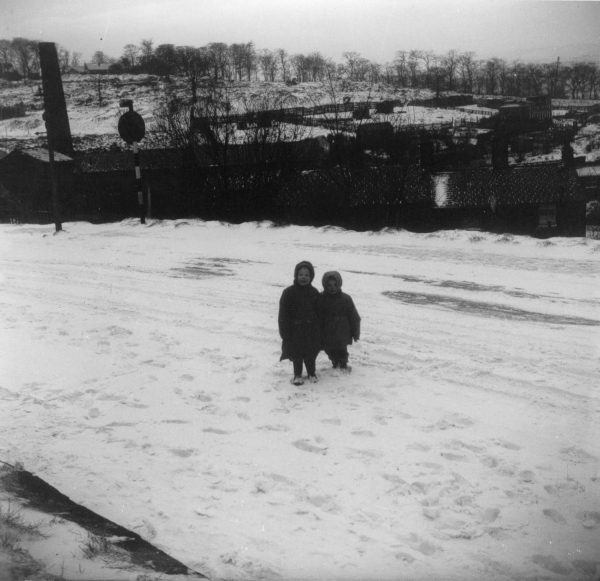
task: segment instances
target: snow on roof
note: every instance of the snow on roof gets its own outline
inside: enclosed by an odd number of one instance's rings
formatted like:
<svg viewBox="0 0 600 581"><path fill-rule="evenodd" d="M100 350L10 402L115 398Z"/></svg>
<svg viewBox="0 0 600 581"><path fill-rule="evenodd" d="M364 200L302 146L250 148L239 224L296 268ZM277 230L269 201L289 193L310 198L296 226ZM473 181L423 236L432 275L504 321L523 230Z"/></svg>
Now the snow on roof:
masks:
<svg viewBox="0 0 600 581"><path fill-rule="evenodd" d="M458 110L463 110L471 112L492 113L496 113L497 111L496 109L480 106L473 104L474 105L469 105L459 106L455 108Z"/></svg>
<svg viewBox="0 0 600 581"><path fill-rule="evenodd" d="M589 166L578 168L576 170L579 177L585 177L600 176L600 166L596 165L597 166Z"/></svg>
<svg viewBox="0 0 600 581"><path fill-rule="evenodd" d="M49 154L48 150L44 149L32 149L30 150L22 150L21 153L29 156L40 161L49 162ZM72 158L58 152L54 152L54 162L60 162L73 161Z"/></svg>

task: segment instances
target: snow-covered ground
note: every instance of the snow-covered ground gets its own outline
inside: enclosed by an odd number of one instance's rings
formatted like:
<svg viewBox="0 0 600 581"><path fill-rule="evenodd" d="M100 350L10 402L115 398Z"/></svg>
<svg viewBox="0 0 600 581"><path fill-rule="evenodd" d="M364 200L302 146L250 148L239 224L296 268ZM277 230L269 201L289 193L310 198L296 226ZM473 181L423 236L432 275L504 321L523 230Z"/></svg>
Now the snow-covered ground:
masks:
<svg viewBox="0 0 600 581"><path fill-rule="evenodd" d="M114 224L67 223L58 235L52 226L0 225L0 460L22 464L75 501L136 532L193 569L215 579L538 579L593 580L600 575L600 393L598 389L600 342L600 242L578 238L535 239L464 231L417 234L404 232L358 233L331 228L273 227L266 223L229 226L210 221L126 221ZM324 271L338 269L362 317L362 339L350 348L353 373L342 377L321 353L317 363L318 385L291 386L291 363L279 361L278 300L300 259L315 264L317 289Z"/></svg>

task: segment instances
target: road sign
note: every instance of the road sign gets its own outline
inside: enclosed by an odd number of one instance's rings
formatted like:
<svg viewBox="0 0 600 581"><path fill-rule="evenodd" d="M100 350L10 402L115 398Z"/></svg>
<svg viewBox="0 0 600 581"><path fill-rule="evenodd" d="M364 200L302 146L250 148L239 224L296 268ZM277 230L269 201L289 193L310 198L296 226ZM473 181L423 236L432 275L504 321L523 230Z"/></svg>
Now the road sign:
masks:
<svg viewBox="0 0 600 581"><path fill-rule="evenodd" d="M138 142L142 140L145 135L145 123L142 117L137 112L130 110L121 115L118 124L118 128L119 134L124 141L130 145L134 142Z"/></svg>

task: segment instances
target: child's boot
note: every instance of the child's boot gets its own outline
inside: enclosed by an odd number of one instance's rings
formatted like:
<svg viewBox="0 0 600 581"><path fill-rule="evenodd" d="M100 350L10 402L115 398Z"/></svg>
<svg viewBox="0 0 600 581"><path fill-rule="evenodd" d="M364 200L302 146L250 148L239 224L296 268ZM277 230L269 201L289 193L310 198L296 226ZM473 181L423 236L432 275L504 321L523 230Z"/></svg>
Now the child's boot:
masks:
<svg viewBox="0 0 600 581"><path fill-rule="evenodd" d="M304 381L301 376L295 376L291 381L293 385L299 386L304 384Z"/></svg>
<svg viewBox="0 0 600 581"><path fill-rule="evenodd" d="M347 365L347 363L346 361L342 361L339 363L339 367L341 371L343 374L347 374L351 372L352 368L351 366Z"/></svg>

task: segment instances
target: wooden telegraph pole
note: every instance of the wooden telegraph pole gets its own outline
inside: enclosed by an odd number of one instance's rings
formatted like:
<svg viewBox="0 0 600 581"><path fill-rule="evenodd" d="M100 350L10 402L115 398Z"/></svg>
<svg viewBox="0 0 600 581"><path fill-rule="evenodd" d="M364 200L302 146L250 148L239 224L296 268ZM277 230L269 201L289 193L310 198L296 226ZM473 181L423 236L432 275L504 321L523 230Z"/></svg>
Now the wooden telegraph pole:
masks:
<svg viewBox="0 0 600 581"><path fill-rule="evenodd" d="M53 207L53 211L55 226L55 231L58 232L62 230L60 203L56 179L54 159L53 129L46 119L47 140L49 163L49 174L51 185ZM47 116L45 112L42 116L45 120Z"/></svg>
<svg viewBox="0 0 600 581"><path fill-rule="evenodd" d="M133 110L133 101L129 99L124 99L120 101L120 107L128 107L128 111L121 115L118 124L118 130L121 137L125 142L133 146L136 181L140 219L141 223L145 225L145 209L141 175L138 142L142 140L145 134L145 124L143 119L138 113Z"/></svg>
<svg viewBox="0 0 600 581"><path fill-rule="evenodd" d="M57 186L54 151L70 156L74 153L68 117L56 47L55 43L49 42L38 42L44 103L44 112L43 117L46 127L48 147L49 174L51 185L54 220L57 233L62 230L61 218L60 199Z"/></svg>

